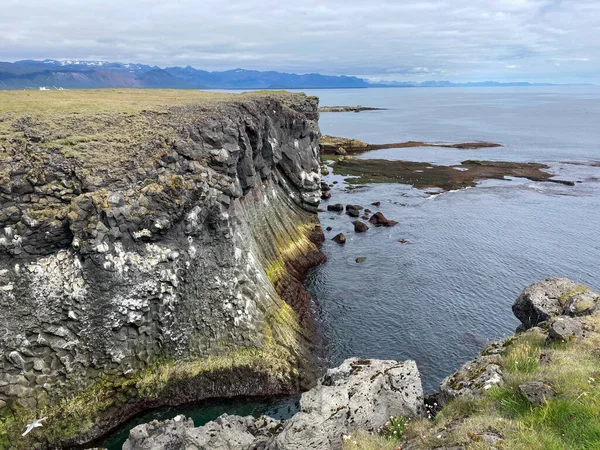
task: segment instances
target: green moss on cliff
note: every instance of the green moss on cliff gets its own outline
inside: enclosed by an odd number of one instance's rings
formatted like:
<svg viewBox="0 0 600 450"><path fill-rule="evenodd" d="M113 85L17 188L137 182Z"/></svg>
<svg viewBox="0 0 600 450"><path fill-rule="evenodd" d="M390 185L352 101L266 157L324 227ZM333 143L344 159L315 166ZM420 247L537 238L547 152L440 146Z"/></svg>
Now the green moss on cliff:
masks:
<svg viewBox="0 0 600 450"><path fill-rule="evenodd" d="M14 414L7 418L0 420L0 449L14 447L20 449L27 449L40 440L49 445L55 445L69 441L88 432L102 421L103 416L115 414L114 408L122 408L124 404L130 405L146 403L163 397L170 392L175 392L188 382L199 379L205 375L224 373L246 373L263 374L285 385L298 376L298 371L295 365L295 353L299 348L298 337L300 331L296 314L287 304L283 303L280 307L271 312L266 318L264 330L265 344L262 348L249 347L192 360L183 361L167 360L158 362L139 372L131 374L127 377L108 377L76 395L63 400L58 404L44 408L34 413L24 409L16 409ZM43 427L27 438L18 438L26 424L40 417L48 417Z"/></svg>

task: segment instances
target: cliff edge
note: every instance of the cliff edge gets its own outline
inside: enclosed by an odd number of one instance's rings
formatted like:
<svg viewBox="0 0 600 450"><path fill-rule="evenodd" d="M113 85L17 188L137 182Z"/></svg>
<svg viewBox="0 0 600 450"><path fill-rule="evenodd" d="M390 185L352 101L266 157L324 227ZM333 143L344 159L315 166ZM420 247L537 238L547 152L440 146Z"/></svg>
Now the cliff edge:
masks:
<svg viewBox="0 0 600 450"><path fill-rule="evenodd" d="M263 93L237 95L178 91L120 91L0 92L0 425L0 448L55 448L86 443L142 409L211 397L284 394L312 384L310 298L300 285L305 271L325 258L316 245L323 238L315 212L320 195L318 99L299 94ZM47 415L44 427L22 438L23 424Z"/></svg>

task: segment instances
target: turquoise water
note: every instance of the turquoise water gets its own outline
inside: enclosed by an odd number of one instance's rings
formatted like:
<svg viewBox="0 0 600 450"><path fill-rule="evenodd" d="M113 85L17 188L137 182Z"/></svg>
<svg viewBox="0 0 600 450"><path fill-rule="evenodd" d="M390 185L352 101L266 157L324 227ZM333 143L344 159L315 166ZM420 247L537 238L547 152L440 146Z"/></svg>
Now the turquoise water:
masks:
<svg viewBox="0 0 600 450"><path fill-rule="evenodd" d="M298 409L298 397L287 397L289 398L257 399L216 400L176 407L163 408L147 412L137 417L113 432L109 437L98 442L97 446L113 450L120 450L129 435L129 431L135 426L155 420L164 420L171 419L180 414L190 417L197 427L215 419L224 413L245 416L249 415L258 416L265 414L278 419L286 419L292 416Z"/></svg>
<svg viewBox="0 0 600 450"><path fill-rule="evenodd" d="M336 181L331 202L367 205L380 200L382 213L400 223L394 228L373 228L361 235L353 233L349 216L324 212L319 214L324 228L333 227L327 238L343 231L349 239L343 247L327 239L323 245L329 261L311 272L307 284L315 300L330 366L350 357L417 360L426 392L436 390L441 380L479 352L488 342L511 334L518 324L510 309L513 302L526 285L549 276L566 276L600 289L600 168L563 163L600 161L600 87L523 87L519 88L481 88L320 90L308 93L320 96L322 105L359 105L390 108L386 111L322 114L320 122L322 133L362 139L375 144L416 140L439 142L490 141L504 145L495 149L461 150L438 148L391 149L372 152L361 157L426 161L439 164L455 164L466 159L478 159L547 162L560 178L582 182L573 187L518 179L486 181L474 188L435 196L402 184L371 185L349 190L340 177L328 176L328 182ZM225 412L232 414L292 414L297 406L294 400L274 400L270 402L252 400L218 401L149 413L124 427L108 443L110 450L119 448L132 425L158 418L169 418L181 413L192 417L198 426ZM364 265L354 262L359 255L368 257Z"/></svg>

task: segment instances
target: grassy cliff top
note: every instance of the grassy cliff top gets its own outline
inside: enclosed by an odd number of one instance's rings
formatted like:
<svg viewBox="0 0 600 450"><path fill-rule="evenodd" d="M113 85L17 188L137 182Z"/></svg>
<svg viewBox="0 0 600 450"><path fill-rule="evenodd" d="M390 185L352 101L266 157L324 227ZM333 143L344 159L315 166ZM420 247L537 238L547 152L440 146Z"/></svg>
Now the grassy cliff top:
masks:
<svg viewBox="0 0 600 450"><path fill-rule="evenodd" d="M85 166L93 168L143 155L150 146L153 150L171 148L182 128L189 124L211 117L218 119L242 104L247 105L261 99L281 99L284 104L293 101L302 102L306 97L302 94L294 94L283 91L265 91L237 94L181 90L112 89L108 90L24 91L0 91L0 162L10 163L10 157L31 153L33 148L38 156L54 154L77 161Z"/></svg>
<svg viewBox="0 0 600 450"><path fill-rule="evenodd" d="M262 91L238 94L192 90L154 89L103 89L101 90L28 91L0 91L0 115L22 114L50 118L60 115L92 115L106 113L134 113L146 110L163 111L169 107L199 104L205 105L236 101L246 98L270 96L289 96L298 95L282 91Z"/></svg>

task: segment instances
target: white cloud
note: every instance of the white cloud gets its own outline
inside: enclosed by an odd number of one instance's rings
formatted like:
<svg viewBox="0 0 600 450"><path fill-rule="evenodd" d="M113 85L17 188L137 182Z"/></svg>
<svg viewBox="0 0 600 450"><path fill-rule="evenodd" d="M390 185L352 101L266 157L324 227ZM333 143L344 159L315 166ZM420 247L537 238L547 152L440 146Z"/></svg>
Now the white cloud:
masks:
<svg viewBox="0 0 600 450"><path fill-rule="evenodd" d="M600 73L600 64L589 57L600 53L600 3L596 0L405 0L383 0L367 2L360 0L308 0L293 3L273 0L239 0L232 2L217 0L179 0L175 2L160 0L85 0L4 0L0 17L0 59L11 60L30 58L81 59L100 59L161 65L189 65L208 70L222 70L241 66L251 69L353 74L365 76L403 79L444 74L456 80L508 79L513 76L560 81L576 77L583 80ZM575 75L570 65L555 65L567 59L571 62L586 62Z"/></svg>

